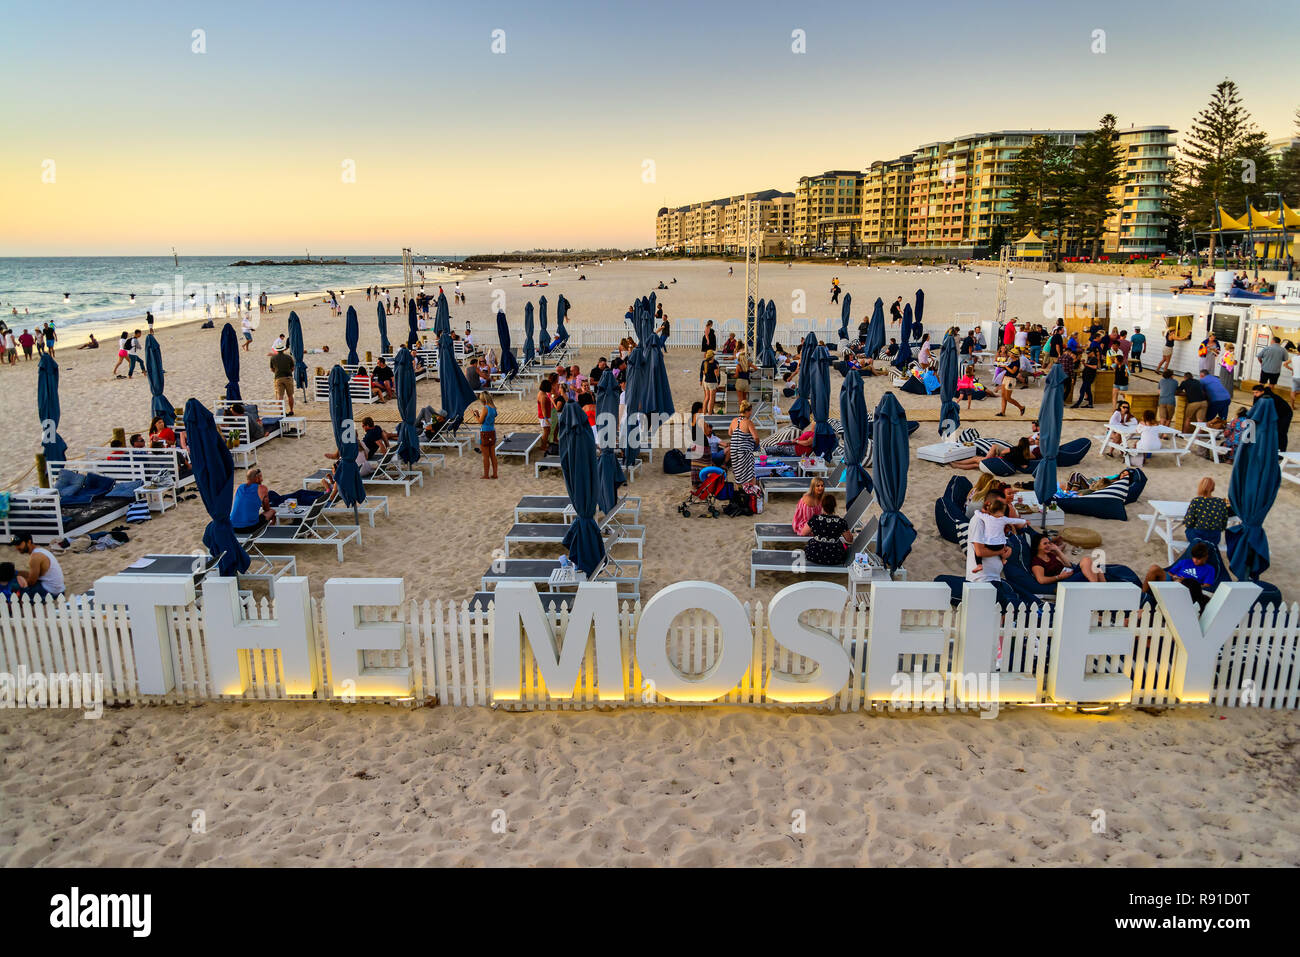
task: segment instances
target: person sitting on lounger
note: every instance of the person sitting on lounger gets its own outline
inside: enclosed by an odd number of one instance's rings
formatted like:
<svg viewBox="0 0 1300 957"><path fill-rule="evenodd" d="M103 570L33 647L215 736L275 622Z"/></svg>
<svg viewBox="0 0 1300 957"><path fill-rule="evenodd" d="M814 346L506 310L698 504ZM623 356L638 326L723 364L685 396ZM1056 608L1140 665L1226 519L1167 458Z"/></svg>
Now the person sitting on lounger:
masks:
<svg viewBox="0 0 1300 957"><path fill-rule="evenodd" d="M984 460L1001 457L1006 459L1017 468L1024 468L1033 457L1030 446L1030 441L1028 437L1023 437L1011 448L994 443L986 453L951 463L954 468L969 470L978 469Z"/></svg>
<svg viewBox="0 0 1300 957"><path fill-rule="evenodd" d="M263 475L261 469L255 466L246 472L246 481L236 488L229 519L236 532L249 532L254 531L264 524L275 524L275 511L268 501L269 489L262 481Z"/></svg>
<svg viewBox="0 0 1300 957"><path fill-rule="evenodd" d="M381 356L377 360L372 377L372 393L381 403L396 396L393 371Z"/></svg>
<svg viewBox="0 0 1300 957"><path fill-rule="evenodd" d="M150 423L149 447L160 447L168 448L176 446L176 434L163 416L155 416Z"/></svg>
<svg viewBox="0 0 1300 957"><path fill-rule="evenodd" d="M1071 565L1060 547L1046 535L1040 535L1036 544L1030 570L1040 584L1047 585L1062 581L1077 580L1078 575L1082 575L1087 581L1098 582L1106 580L1104 573L1097 570L1089 556L1083 556L1079 561L1077 568Z"/></svg>
<svg viewBox="0 0 1300 957"><path fill-rule="evenodd" d="M1186 586L1202 612L1208 603L1210 597L1204 592L1213 588L1216 583L1217 576L1215 567L1208 562L1211 556L1211 546L1203 541L1197 541L1192 544L1189 556L1181 559L1167 569L1155 564L1151 566L1143 580L1142 592L1150 592L1150 582L1173 580Z"/></svg>
<svg viewBox="0 0 1300 957"><path fill-rule="evenodd" d="M814 477L811 481L808 491L801 496L797 505L792 522L792 530L799 535L808 535L812 534L810 523L811 518L821 513L823 509L823 501L826 496L824 481L819 477Z"/></svg>
<svg viewBox="0 0 1300 957"><path fill-rule="evenodd" d="M990 549L1000 553L1007 544L1006 527L1022 527L1027 524L1027 520L1021 517L1008 515L1008 503L1004 497L991 493L985 498L984 508L971 519L972 527L977 521L983 527L984 533L981 542ZM968 567L968 573L980 573L983 569L982 563L978 561L972 566Z"/></svg>
<svg viewBox="0 0 1300 957"><path fill-rule="evenodd" d="M836 514L837 504L834 495L826 494L821 499L820 512L811 516L808 521L809 533L812 537L803 550L808 563L827 566L842 565L846 559L848 546L853 541L853 535L844 518Z"/></svg>

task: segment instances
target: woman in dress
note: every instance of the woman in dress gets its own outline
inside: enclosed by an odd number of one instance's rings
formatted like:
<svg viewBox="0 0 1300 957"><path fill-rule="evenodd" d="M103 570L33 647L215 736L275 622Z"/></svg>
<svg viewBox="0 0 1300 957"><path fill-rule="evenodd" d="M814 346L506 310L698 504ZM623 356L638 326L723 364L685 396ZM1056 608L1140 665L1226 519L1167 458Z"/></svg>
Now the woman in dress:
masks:
<svg viewBox="0 0 1300 957"><path fill-rule="evenodd" d="M756 485L756 478L754 464L755 454L759 446L757 429L752 421L752 405L747 401L740 403L739 414L730 422L729 439L727 451L730 457L733 482L742 487Z"/></svg>
<svg viewBox="0 0 1300 957"><path fill-rule="evenodd" d="M811 564L832 566L844 564L847 554L848 545L852 540L852 534L844 518L836 514L837 503L834 496L826 493L821 500L821 512L810 517L809 524L811 539L805 546L805 556Z"/></svg>
<svg viewBox="0 0 1300 957"><path fill-rule="evenodd" d="M1162 438L1159 426L1154 411L1149 409L1143 412L1141 424L1137 426L1138 440L1136 447L1136 451L1143 453L1143 465L1148 460L1152 452L1159 451L1162 447Z"/></svg>
<svg viewBox="0 0 1300 957"><path fill-rule="evenodd" d="M799 535L808 535L812 534L809 523L810 518L821 513L823 506L823 499L826 495L824 481L819 477L814 477L811 481L808 491L801 497L797 505L792 522L792 530Z"/></svg>

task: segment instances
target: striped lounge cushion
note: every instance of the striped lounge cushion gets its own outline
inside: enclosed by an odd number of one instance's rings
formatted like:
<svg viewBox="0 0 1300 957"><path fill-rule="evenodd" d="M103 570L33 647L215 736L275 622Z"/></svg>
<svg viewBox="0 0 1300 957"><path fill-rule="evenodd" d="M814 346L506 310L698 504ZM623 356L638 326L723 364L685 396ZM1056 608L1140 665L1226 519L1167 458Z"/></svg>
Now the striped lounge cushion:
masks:
<svg viewBox="0 0 1300 957"><path fill-rule="evenodd" d="M135 502L128 506L126 514L126 520L132 523L136 523L150 520L152 516L148 504L144 502Z"/></svg>
<svg viewBox="0 0 1300 957"><path fill-rule="evenodd" d="M972 443L981 436L978 429L972 427L963 430L957 434L956 440L962 444Z"/></svg>

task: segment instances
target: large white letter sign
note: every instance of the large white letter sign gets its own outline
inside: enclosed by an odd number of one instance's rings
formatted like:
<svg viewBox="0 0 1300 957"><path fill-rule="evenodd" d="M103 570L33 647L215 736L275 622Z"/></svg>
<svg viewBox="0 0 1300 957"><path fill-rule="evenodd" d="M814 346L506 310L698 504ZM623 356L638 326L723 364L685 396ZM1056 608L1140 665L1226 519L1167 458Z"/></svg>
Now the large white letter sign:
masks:
<svg viewBox="0 0 1300 957"><path fill-rule="evenodd" d="M1139 606L1141 590L1132 583L1062 583L1058 585L1054 616L1053 639L1046 683L1047 694L1057 702L1129 702L1132 697L1132 678L1123 674L1087 674L1085 670L1089 656L1132 656L1134 645L1133 628L1120 626L1092 627L1093 616L1099 611L1136 611Z"/></svg>
<svg viewBox="0 0 1300 957"><path fill-rule="evenodd" d="M336 693L344 681L351 681L355 696L404 697L412 694L412 672L410 667L378 668L364 666L363 656L366 651L405 649L404 623L400 622L361 622L359 607L401 604L404 598L404 579L361 579L333 578L324 583L324 599L332 670L331 681Z"/></svg>
<svg viewBox="0 0 1300 957"><path fill-rule="evenodd" d="M236 578L208 577L203 584L204 608L204 627L210 677L218 695L243 695L250 687L247 657L240 653L249 650L280 650L285 692L292 695L311 695L320 686L319 659L310 612L308 579L304 577L285 577L276 581L275 619L242 621Z"/></svg>
<svg viewBox="0 0 1300 957"><path fill-rule="evenodd" d="M501 582L493 593L494 613L491 641L493 696L495 700L516 701L522 699L522 644L527 640L540 669L549 697L568 700L575 693L588 643L588 636L594 628L598 694L601 701L624 701L624 686L616 583L610 582L583 583L579 587L562 641L558 639L534 585L526 582Z"/></svg>
<svg viewBox="0 0 1300 957"><path fill-rule="evenodd" d="M812 659L816 666L805 674L793 674L772 669L768 675L765 696L770 700L792 704L820 702L839 693L848 679L851 671L851 661L843 646L827 631L800 623L801 614L814 609L841 610L846 603L848 595L846 587L828 582L803 582L784 587L771 600L768 611L768 626L775 640L795 654Z"/></svg>
<svg viewBox="0 0 1300 957"><path fill-rule="evenodd" d="M657 593L644 605L640 619L636 643L637 660L644 678L653 682L657 693L674 700L695 701L712 701L728 693L742 680L750 665L753 650L751 625L744 607L731 592L712 582L680 582L668 586ZM666 643L668 629L679 614L697 608L707 611L716 618L721 631L721 651L716 661L700 675L685 675L669 660Z"/></svg>
<svg viewBox="0 0 1300 957"><path fill-rule="evenodd" d="M1000 616L996 603L996 590L992 584L967 582L963 587L960 624L955 644L953 692L955 700L964 704L1035 702L1037 694L1037 680L1032 674L1014 673L998 669L999 646L998 639ZM1008 649L1001 649L1004 670L1008 661ZM987 700L981 700L980 689L985 689Z"/></svg>
<svg viewBox="0 0 1300 957"><path fill-rule="evenodd" d="M173 690L175 682L175 668L171 646L167 607L191 605L195 598L194 584L191 576L119 575L99 579L94 583L96 602L101 605L121 605L127 607L139 692L146 694L166 694Z"/></svg>
<svg viewBox="0 0 1300 957"><path fill-rule="evenodd" d="M942 626L902 626L902 615L907 610L948 610L952 593L943 583L907 582L872 582L867 655L866 698L906 703L943 702L944 676L939 672L929 672L919 676L897 670L901 655L947 655L947 632ZM913 693L899 695L900 679Z"/></svg>
<svg viewBox="0 0 1300 957"><path fill-rule="evenodd" d="M1177 582L1152 582L1151 590L1181 653L1174 656L1171 690L1181 703L1208 703L1211 697L1213 681L1220 651L1249 611L1262 589L1255 582L1225 582L1218 585L1205 610L1199 617L1189 589Z"/></svg>

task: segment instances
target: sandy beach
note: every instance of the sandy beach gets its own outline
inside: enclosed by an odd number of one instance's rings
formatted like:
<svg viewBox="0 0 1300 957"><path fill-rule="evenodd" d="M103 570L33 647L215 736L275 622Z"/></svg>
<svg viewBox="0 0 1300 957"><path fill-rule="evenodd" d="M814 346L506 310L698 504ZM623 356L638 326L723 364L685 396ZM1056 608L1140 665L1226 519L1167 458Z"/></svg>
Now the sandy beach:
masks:
<svg viewBox="0 0 1300 957"><path fill-rule="evenodd" d="M551 864L641 863L1285 865L1299 864L1294 714L1205 709L1155 715L1130 710L1104 718L1022 711L993 720L677 709L655 713L507 715L482 709L215 705L111 710L98 722L54 714L0 712L2 864ZM562 476L509 460L497 482L481 482L478 455L454 456L409 497L389 493L390 512L339 565L331 551L297 551L316 596L328 576L405 576L409 599L468 599L502 540L520 495L563 492ZM793 577L769 575L748 587L753 520L681 518L686 478L663 475L658 455L628 490L641 497L646 536L642 596L685 578L715 581L747 600L766 600ZM572 304L568 326L619 324L630 300L676 278L661 298L671 319L741 316L744 279L721 262L666 261L586 267L587 282L557 274L545 290L498 281L517 338L525 300L564 294ZM810 316L839 316L827 297L832 275L853 295L853 326L882 298L926 292L926 328L937 336L956 313L994 314L993 276L784 264L765 267L760 293L775 300L784 321L797 290L806 291ZM59 350L64 436L71 451L107 443L113 427L141 430L148 421L148 383L113 379L114 350ZM191 552L207 519L195 497L129 531L131 542L116 550L63 557L70 590L79 591L148 553ZM0 369L0 486L26 487L38 438L34 361ZM217 332L191 324L159 329L171 401L215 400L224 385ZM962 571L962 554L936 534L932 507L954 471L913 458L905 510L920 534L906 566L912 581ZM324 403L304 403L307 437L274 441L258 451L266 482L277 491L293 491L333 447ZM1300 563L1300 488L1285 482L1266 525L1272 551L1271 578L1294 600ZM1187 500L1207 474L1226 495L1231 467L1188 455L1180 469L1169 458L1150 465L1144 499ZM1166 558L1162 541L1144 542L1141 501L1123 522L1070 518L1101 533L1108 558L1140 570ZM243 393L249 400L272 394L266 351L289 317L284 305L260 321L251 352L241 354ZM1012 442L1027 432L1042 390L1018 391L1026 416L995 419L996 401L978 402L962 421ZM308 349L343 351L343 319L305 301L297 305ZM670 350L667 364L678 410L698 397L698 342ZM911 449L936 441L938 398L897 394L910 416L922 421ZM453 328L491 319L491 286L465 282L468 304L452 308ZM1100 435L1109 412L1101 396L1096 411L1066 413L1063 440ZM499 428L535 431L535 396L500 402ZM1008 314L1044 322L1041 284L1016 282ZM379 351L373 305L361 299L362 350ZM1118 470L1095 447L1079 468L1092 475ZM764 521L789 520L796 498L774 498ZM873 410L890 380L867 379L867 406ZM397 415L392 403L356 409L391 424ZM419 382L419 404L438 404L438 383ZM207 812L206 836L188 830L195 808ZM791 834L791 814L807 810L807 834ZM1093 810L1106 811L1107 832L1091 832ZM491 814L500 807L511 825L493 834ZM585 372L601 354L588 348L577 360ZM839 376L832 376L832 415L838 415ZM21 561L14 550L0 547L0 560Z"/></svg>

